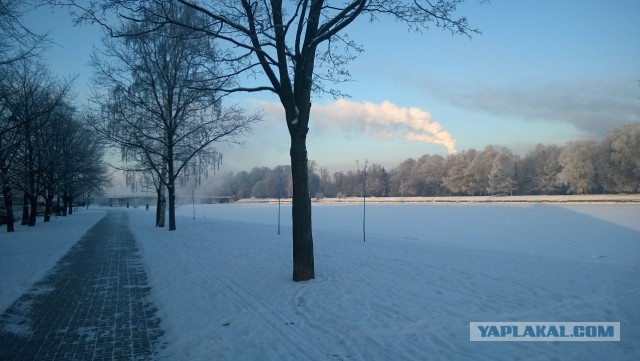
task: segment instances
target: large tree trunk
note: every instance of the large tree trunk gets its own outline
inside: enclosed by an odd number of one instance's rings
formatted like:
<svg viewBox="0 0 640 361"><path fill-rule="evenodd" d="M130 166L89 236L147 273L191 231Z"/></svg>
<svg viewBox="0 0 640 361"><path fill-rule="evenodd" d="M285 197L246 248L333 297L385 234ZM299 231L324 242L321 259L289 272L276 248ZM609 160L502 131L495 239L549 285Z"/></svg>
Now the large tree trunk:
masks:
<svg viewBox="0 0 640 361"><path fill-rule="evenodd" d="M309 194L306 140L306 131L299 131L291 132L291 147L290 152L293 189L292 208L293 232L293 281L305 281L315 278L312 229L311 216L311 199Z"/></svg>
<svg viewBox="0 0 640 361"><path fill-rule="evenodd" d="M165 225L166 203L164 187L164 184L161 183L158 190L157 202L156 219L156 227L164 227Z"/></svg>

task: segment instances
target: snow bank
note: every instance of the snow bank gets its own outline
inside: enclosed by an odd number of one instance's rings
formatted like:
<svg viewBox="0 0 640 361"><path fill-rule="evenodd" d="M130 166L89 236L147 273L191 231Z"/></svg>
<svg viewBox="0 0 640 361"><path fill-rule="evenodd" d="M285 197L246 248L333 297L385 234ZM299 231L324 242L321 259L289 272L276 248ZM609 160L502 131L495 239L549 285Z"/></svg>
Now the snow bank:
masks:
<svg viewBox="0 0 640 361"><path fill-rule="evenodd" d="M366 203L382 203L386 204L393 203L418 203L422 204L429 203L536 203L640 203L640 194L593 194L589 195L540 195L518 196L455 196L447 197L443 196L437 197L366 197ZM347 204L362 203L362 197L349 197L345 198L330 198L312 199L315 204ZM251 203L277 203L279 199L246 198L236 202L244 204ZM281 199L281 203L290 203L291 199Z"/></svg>
<svg viewBox="0 0 640 361"><path fill-rule="evenodd" d="M154 211L130 210L132 226L148 268L153 300L159 309L168 342L166 359L215 360L392 360L601 359L634 360L640 358L640 315L638 311L640 258L640 204L596 205L372 205L367 208L367 243L362 242L362 205L314 205L313 214L317 280L303 283L291 282L291 255L290 206L282 206L282 236L277 236L277 204L232 204L194 207L185 206L178 209L178 232L153 228ZM469 342L469 321L621 321L622 342L498 343Z"/></svg>

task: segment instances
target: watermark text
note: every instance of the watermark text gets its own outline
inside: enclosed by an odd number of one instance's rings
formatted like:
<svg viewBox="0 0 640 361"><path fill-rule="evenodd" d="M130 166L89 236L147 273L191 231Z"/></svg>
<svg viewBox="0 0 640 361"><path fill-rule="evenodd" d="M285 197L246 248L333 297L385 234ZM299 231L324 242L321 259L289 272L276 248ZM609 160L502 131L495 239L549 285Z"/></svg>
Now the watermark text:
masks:
<svg viewBox="0 0 640 361"><path fill-rule="evenodd" d="M620 322L470 322L470 341L620 341Z"/></svg>

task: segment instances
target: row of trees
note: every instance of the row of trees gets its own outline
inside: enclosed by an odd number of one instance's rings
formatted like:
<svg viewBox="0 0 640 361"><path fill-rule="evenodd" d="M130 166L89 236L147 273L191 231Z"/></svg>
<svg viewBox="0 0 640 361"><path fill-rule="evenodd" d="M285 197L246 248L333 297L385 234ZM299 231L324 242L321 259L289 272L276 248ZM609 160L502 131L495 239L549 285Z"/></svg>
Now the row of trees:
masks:
<svg viewBox="0 0 640 361"><path fill-rule="evenodd" d="M63 215L72 212L73 199L81 195L96 194L108 182L107 169L102 160L103 144L94 132L83 123L70 101L71 82L54 79L47 67L33 57L23 57L0 67L0 171L8 231L13 231L13 204L15 191L23 193L23 205L22 224L35 225L39 200L45 200L44 222L49 222L55 200L61 199Z"/></svg>
<svg viewBox="0 0 640 361"><path fill-rule="evenodd" d="M635 193L640 191L640 125L623 125L613 130L600 142L593 140L576 140L561 146L540 144L524 156L515 155L509 148L489 146L480 151L472 149L445 157L438 155L424 155L417 159L409 158L390 171L375 163L368 167L366 173L366 195L378 197L395 196L503 195L613 193ZM291 197L290 174L288 167L279 166L274 169L264 167L226 175L221 186L217 191L220 195L233 196L239 198ZM362 171L337 172L332 174L325 168L319 168L311 161L309 169L309 189L316 197L349 197L362 195L364 175Z"/></svg>
<svg viewBox="0 0 640 361"><path fill-rule="evenodd" d="M103 147L96 135L80 119L71 103L71 81L62 81L53 77L46 66L38 60L41 52L49 42L45 34L35 34L23 25L21 19L26 6L25 2L10 0L0 0L0 179L3 197L2 206L2 217L7 223L7 231L12 232L14 228L14 194L22 193L22 223L34 227L39 209L39 201L44 200L44 221L49 222L54 200L62 200L62 213L72 212L73 198L98 192L107 182L106 168L102 162Z"/></svg>
<svg viewBox="0 0 640 361"><path fill-rule="evenodd" d="M212 39L191 28L205 26L205 17L194 9L166 2L156 3L138 19L125 19L114 27L104 24L105 35L102 49L93 53L92 64L95 70L93 95L80 116L71 105L71 82L54 79L46 67L37 61L48 40L45 35L34 34L22 24L21 17L26 8L24 3L11 0L0 0L0 121L0 155L3 189L9 223L8 230L13 230L13 188L24 192L23 222L34 226L40 198L46 202L45 221L49 220L54 196L63 200L65 216L77 194L97 193L107 181L105 164L102 159L104 146L114 146L121 151L121 163L111 159L112 166L124 172L127 181L132 187L153 188L158 194L156 225L163 227L168 209L170 230L175 230L175 183L194 179L198 184L211 168L221 164L221 155L210 145L219 141L233 141L260 118L260 113L247 116L238 106L222 107L222 98L234 84L235 78L237 61L225 61L223 53L215 45ZM183 25L162 24L166 15Z"/></svg>

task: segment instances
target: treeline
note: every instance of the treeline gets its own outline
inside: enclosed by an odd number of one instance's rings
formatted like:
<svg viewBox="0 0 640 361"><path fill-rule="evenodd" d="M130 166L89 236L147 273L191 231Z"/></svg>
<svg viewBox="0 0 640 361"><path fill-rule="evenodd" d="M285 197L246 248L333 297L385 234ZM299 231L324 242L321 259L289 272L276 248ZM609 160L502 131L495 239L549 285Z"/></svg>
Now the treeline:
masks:
<svg viewBox="0 0 640 361"><path fill-rule="evenodd" d="M601 141L591 140L578 140L569 142L563 146L539 144L524 156L516 155L506 147L488 146L481 150L471 149L444 157L440 155L424 155L417 159L409 158L390 171L374 162L364 169L330 173L327 168L317 166L315 162L309 162L309 185L312 197L342 197L363 196L363 181L366 179L366 195L375 197L398 196L540 195L567 194L634 193L640 192L640 124L620 126L614 129ZM227 174L217 191L218 195L238 198L265 198L292 197L290 168L286 165L273 168L257 167L248 172L244 171Z"/></svg>
<svg viewBox="0 0 640 361"><path fill-rule="evenodd" d="M107 181L107 170L102 161L103 150L102 143L83 123L72 105L72 82L59 80L52 76L48 67L39 60L42 53L51 42L45 34L37 34L26 27L22 21L23 14L29 10L29 2L11 1L0 1L0 183L3 198L0 202L0 224L6 223L8 232L14 231L14 205L22 206L22 223L33 227L36 223L36 217L40 212L44 213L44 221L49 221L55 203L63 203L58 208L65 216L67 209L72 212L72 206L75 198L97 192Z"/></svg>
<svg viewBox="0 0 640 361"><path fill-rule="evenodd" d="M16 204L22 204L22 223L34 227L39 211L44 213L44 222L49 221L52 212L57 209L64 215L72 211L72 205L77 197L95 195L108 181L107 169L103 161L103 143L97 136L80 118L71 101L71 82L58 80L51 75L48 68L34 57L23 57L0 65L0 178L3 198L0 215L3 223L7 223L7 231L13 231L14 214L13 209Z"/></svg>

